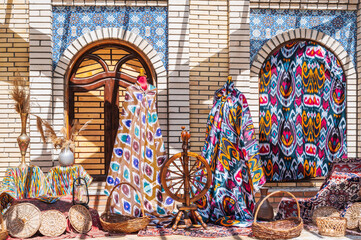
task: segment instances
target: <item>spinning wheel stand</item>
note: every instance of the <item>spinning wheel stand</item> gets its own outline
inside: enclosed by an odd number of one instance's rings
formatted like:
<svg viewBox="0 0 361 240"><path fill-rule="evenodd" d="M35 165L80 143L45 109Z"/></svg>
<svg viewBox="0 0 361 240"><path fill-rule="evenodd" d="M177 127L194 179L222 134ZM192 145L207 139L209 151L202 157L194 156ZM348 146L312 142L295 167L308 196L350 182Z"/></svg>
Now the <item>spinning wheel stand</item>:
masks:
<svg viewBox="0 0 361 240"><path fill-rule="evenodd" d="M204 196L210 187L212 178L212 175L210 167L206 160L200 155L192 152L188 152L188 146L190 137L190 133L186 132L183 126L181 136L183 144L182 145L183 152L176 154L166 161L162 167L161 172L161 183L166 193L174 200L183 203L177 206L178 212L172 227L175 231L183 215L183 220L185 224L184 228L195 227L199 227L198 222L200 222L205 230L208 226L203 222L202 218L197 211L197 206L191 202L195 202Z"/></svg>

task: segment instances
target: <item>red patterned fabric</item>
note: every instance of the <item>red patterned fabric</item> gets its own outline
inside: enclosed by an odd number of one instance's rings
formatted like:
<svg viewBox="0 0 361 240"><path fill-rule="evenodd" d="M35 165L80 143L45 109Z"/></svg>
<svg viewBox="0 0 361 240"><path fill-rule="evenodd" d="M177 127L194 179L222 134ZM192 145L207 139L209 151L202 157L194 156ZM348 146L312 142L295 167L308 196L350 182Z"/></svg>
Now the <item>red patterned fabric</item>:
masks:
<svg viewBox="0 0 361 240"><path fill-rule="evenodd" d="M179 235L193 237L211 238L215 238L231 236L252 236L252 230L250 227L246 228L234 227L226 227L217 225L213 225L209 224L207 227L207 230L200 228L195 229L193 228L188 230L186 229L178 229L174 231L170 228L151 228L149 227L145 230L141 230L138 234L138 236L143 237L160 236Z"/></svg>
<svg viewBox="0 0 361 240"><path fill-rule="evenodd" d="M350 158L346 159L339 159L334 162L331 172L326 178L318 193L313 198L304 198L298 199L301 211L301 216L306 222L310 222L314 210L322 206L332 206L341 211L345 209L348 204L361 200L359 195L361 183L361 159L353 159ZM293 199L283 198L278 207L277 219L290 217L297 214L297 209L295 201Z"/></svg>

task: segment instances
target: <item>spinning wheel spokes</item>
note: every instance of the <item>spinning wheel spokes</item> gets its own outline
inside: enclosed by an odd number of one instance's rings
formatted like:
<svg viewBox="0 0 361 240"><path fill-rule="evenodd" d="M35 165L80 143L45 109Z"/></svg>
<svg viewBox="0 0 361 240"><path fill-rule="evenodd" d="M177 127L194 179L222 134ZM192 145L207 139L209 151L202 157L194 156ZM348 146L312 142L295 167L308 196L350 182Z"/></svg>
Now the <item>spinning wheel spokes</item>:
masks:
<svg viewBox="0 0 361 240"><path fill-rule="evenodd" d="M175 200L184 203L186 202L185 198L188 193L191 202L194 202L200 199L207 191L211 183L211 170L208 164L204 158L197 154L188 151L186 158L182 152L175 155L171 158L166 161L163 166L161 172L161 182L164 189L169 196ZM185 193L185 188L186 174L184 174L184 165L185 157L188 164L188 181L189 191Z"/></svg>

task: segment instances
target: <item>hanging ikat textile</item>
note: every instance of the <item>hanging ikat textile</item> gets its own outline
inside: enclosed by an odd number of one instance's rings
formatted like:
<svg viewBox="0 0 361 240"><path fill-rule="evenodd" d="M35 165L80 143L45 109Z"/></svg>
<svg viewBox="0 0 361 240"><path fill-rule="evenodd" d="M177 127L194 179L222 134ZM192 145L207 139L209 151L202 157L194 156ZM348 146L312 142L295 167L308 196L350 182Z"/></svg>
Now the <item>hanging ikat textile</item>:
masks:
<svg viewBox="0 0 361 240"><path fill-rule="evenodd" d="M255 204L254 193L265 183L265 179L258 152L258 146L254 131L253 123L245 96L235 88L233 82L228 80L224 87L216 91L213 106L208 119L205 144L202 153L202 155L207 161L211 167L213 175L211 187L205 196L197 202L199 213L207 220L226 226L251 226Z"/></svg>
<svg viewBox="0 0 361 240"><path fill-rule="evenodd" d="M109 170L109 174L106 181L106 188L105 192L108 196L112 188L120 182L126 181L134 185L143 196L145 208L145 212L157 216L167 215L173 208L173 200L166 195L160 184L159 172L162 165L166 158L164 145L158 119L156 108L156 88L148 84L148 88L145 92L138 83L126 89L125 99L119 123L119 127L116 138ZM124 184L116 191L112 195L113 200L112 205L114 212L136 216L140 216L141 212L140 197L129 186Z"/></svg>
<svg viewBox="0 0 361 240"><path fill-rule="evenodd" d="M260 76L260 154L263 161L267 179L276 181L301 179L311 177L325 176L328 172L330 164L334 158L346 156L346 115L345 111L346 103L346 79L340 63L333 53L313 41L294 41L282 47L267 58L261 69Z"/></svg>

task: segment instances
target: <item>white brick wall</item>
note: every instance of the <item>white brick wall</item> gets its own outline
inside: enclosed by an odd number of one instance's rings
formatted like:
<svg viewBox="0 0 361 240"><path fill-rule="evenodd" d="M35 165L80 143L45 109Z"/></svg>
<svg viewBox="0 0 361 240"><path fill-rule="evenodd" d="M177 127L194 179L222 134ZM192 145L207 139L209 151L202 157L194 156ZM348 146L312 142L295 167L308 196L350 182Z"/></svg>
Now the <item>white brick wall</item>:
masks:
<svg viewBox="0 0 361 240"><path fill-rule="evenodd" d="M191 113L190 117L191 131L192 136L191 141L191 151L200 153L204 145L205 134L209 112L213 104L214 92L225 84L228 74L229 57L228 36L228 0L198 0L196 1L191 1L190 10L190 54L189 58L190 64L190 109Z"/></svg>
<svg viewBox="0 0 361 240"><path fill-rule="evenodd" d="M169 154L173 155L181 150L181 139L180 141L181 126L185 126L188 131L189 127L190 116L189 103L189 0L169 0L168 3L168 24L169 40L168 44L169 48L168 83L168 95L169 99L168 104L168 112L169 136L168 141Z"/></svg>
<svg viewBox="0 0 361 240"><path fill-rule="evenodd" d="M53 105L52 73L51 62L52 64L51 45L51 0L29 0L29 8L30 46L29 50L30 76L30 91L32 103L31 109L32 113L36 114L51 122L54 118L52 109ZM30 148L30 159L33 164L43 167L44 171L53 166L52 157L53 149L50 144L46 145L41 141L40 136L36 128L36 122L34 117L30 117L30 135L31 139Z"/></svg>
<svg viewBox="0 0 361 240"><path fill-rule="evenodd" d="M167 0L116 0L52 0L52 4L54 5L58 5L83 6L83 5L90 6L95 6L93 5L100 6L167 6Z"/></svg>
<svg viewBox="0 0 361 240"><path fill-rule="evenodd" d="M318 10L356 10L359 0L293 0L289 1L279 0L251 0L250 3L251 8L264 8L283 9L287 9Z"/></svg>

